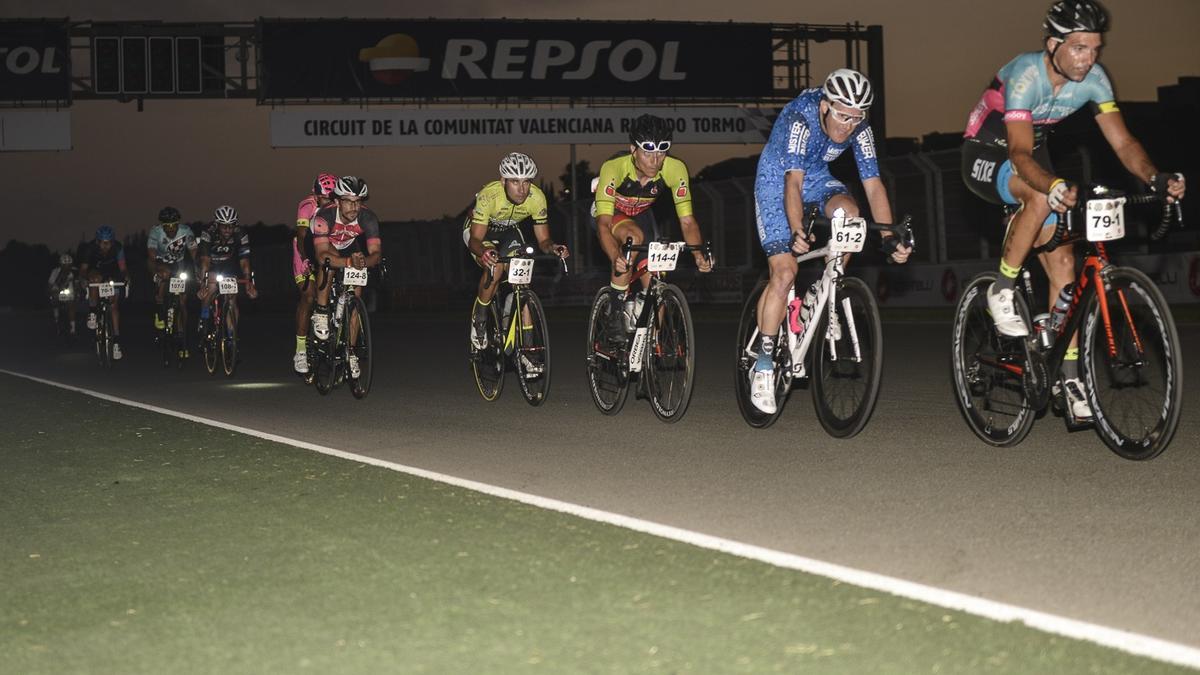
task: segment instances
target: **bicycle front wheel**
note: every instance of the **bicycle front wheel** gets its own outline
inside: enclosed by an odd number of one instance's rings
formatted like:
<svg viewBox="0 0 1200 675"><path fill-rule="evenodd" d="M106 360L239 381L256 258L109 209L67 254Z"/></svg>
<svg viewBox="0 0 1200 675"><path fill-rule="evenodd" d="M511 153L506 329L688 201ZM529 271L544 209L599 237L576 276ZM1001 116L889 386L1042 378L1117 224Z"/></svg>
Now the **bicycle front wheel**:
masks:
<svg viewBox="0 0 1200 675"><path fill-rule="evenodd" d="M996 279L996 274L991 272L977 275L964 290L955 311L951 355L952 380L959 409L972 431L983 441L993 446L1004 447L1018 444L1029 434L1037 412L1027 401L1023 377L1026 365L1023 340L1019 338L1006 338L998 334L987 306L986 291ZM1017 311L1028 324L1030 316L1022 295L1016 293L1014 300Z"/></svg>
<svg viewBox="0 0 1200 675"><path fill-rule="evenodd" d="M1096 432L1111 450L1126 459L1143 460L1154 458L1166 449L1176 431L1182 403L1182 363L1178 334L1170 309L1160 291L1144 273L1130 268L1115 268L1110 271L1106 286L1097 289L1105 301L1103 307L1099 295L1091 300L1084 322L1080 355L1085 385L1094 416Z"/></svg>
<svg viewBox="0 0 1200 675"><path fill-rule="evenodd" d="M210 375L214 375L217 369L219 357L219 349L216 335L213 328L219 319L215 304L210 309L210 315L208 319L199 319L201 347L206 370Z"/></svg>
<svg viewBox="0 0 1200 675"><path fill-rule="evenodd" d="M102 335L98 342L100 362L103 367L111 369L115 360L114 357L114 347L113 328L111 316L109 308L105 307L100 318Z"/></svg>
<svg viewBox="0 0 1200 675"><path fill-rule="evenodd" d="M223 370L226 376L232 377L236 368L238 355L237 334L237 327L238 317L235 311L233 298L229 297L223 301L221 324L217 329L220 336L220 350Z"/></svg>
<svg viewBox="0 0 1200 675"><path fill-rule="evenodd" d="M842 277L837 281L835 297L836 302L827 306L813 336L811 377L814 407L822 427L833 437L848 438L860 432L870 419L877 401L882 367L882 331L879 311L873 295L865 283L856 278Z"/></svg>
<svg viewBox="0 0 1200 675"><path fill-rule="evenodd" d="M624 311L618 294L609 287L600 289L595 297L589 312L587 347L586 352L587 374L590 394L597 408L606 415L615 415L621 410L628 395L629 373L626 357L626 335L611 335L609 331L614 322L609 318L615 313Z"/></svg>
<svg viewBox="0 0 1200 675"><path fill-rule="evenodd" d="M364 301L358 297L353 297L348 307L347 324L350 330L357 324L357 332L354 337L347 345L347 360L353 357L357 360L358 372L357 378L351 368L350 390L355 398L361 399L367 396L371 388L373 372L373 362L372 339L369 317Z"/></svg>
<svg viewBox="0 0 1200 675"><path fill-rule="evenodd" d="M503 340L497 308L499 293L485 309L486 319L486 346L480 350L471 345L471 366L478 391L486 401L495 401L501 394L504 382L505 355L503 349Z"/></svg>
<svg viewBox="0 0 1200 675"><path fill-rule="evenodd" d="M651 341L647 355L648 392L652 408L657 417L664 422L677 422L686 413L693 390L695 372L694 359L694 332L692 319L687 301L681 289L671 284L662 284L659 303L653 322Z"/></svg>
<svg viewBox="0 0 1200 675"><path fill-rule="evenodd" d="M514 316L513 321L520 320L515 364L523 396L530 405L539 406L546 401L550 387L551 367L549 338L545 313L539 297L530 289L521 294L522 306L528 311L530 320L526 326L523 316Z"/></svg>

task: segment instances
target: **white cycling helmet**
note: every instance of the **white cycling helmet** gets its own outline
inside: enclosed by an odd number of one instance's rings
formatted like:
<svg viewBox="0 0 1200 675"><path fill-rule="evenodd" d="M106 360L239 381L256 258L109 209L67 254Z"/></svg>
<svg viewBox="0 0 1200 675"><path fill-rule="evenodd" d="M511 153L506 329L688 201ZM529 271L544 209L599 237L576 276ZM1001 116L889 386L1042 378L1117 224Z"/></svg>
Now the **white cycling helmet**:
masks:
<svg viewBox="0 0 1200 675"><path fill-rule="evenodd" d="M364 180L358 177L351 175L347 175L339 178L333 190L335 197L342 198L352 198L365 199L368 194L368 187Z"/></svg>
<svg viewBox="0 0 1200 675"><path fill-rule="evenodd" d="M226 225L235 225L238 221L238 215L236 211L232 206L222 205L217 208L214 212L214 220L217 224Z"/></svg>
<svg viewBox="0 0 1200 675"><path fill-rule="evenodd" d="M532 158L525 154L517 152L512 152L505 156L501 161L499 167L500 176L505 179L528 180L538 176L538 169Z"/></svg>
<svg viewBox="0 0 1200 675"><path fill-rule="evenodd" d="M73 258L69 253L65 253L60 256L60 264L64 266L73 264Z"/></svg>
<svg viewBox="0 0 1200 675"><path fill-rule="evenodd" d="M825 81L823 88L824 95L828 100L840 103L853 109L865 111L870 107L874 100L874 96L871 84L865 76L857 71L847 68L840 68L829 74Z"/></svg>

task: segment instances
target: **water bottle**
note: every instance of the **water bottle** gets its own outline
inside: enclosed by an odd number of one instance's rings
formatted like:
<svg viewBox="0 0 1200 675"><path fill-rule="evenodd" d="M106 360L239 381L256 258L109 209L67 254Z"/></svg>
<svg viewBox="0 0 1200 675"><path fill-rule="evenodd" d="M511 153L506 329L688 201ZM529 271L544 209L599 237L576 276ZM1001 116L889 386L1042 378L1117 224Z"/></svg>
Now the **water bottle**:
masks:
<svg viewBox="0 0 1200 675"><path fill-rule="evenodd" d="M1054 345L1055 333L1050 327L1050 313L1040 313L1032 318L1035 333L1039 345L1043 351L1050 349Z"/></svg>
<svg viewBox="0 0 1200 675"><path fill-rule="evenodd" d="M339 298L335 309L334 318L335 321L340 322L342 319L345 307L348 301L349 294L342 294Z"/></svg>
<svg viewBox="0 0 1200 675"><path fill-rule="evenodd" d="M793 319L792 324L793 331L799 335L803 334L812 316L813 309L816 303L818 290L817 289L817 283L813 283L808 289L799 307L798 316Z"/></svg>
<svg viewBox="0 0 1200 675"><path fill-rule="evenodd" d="M1072 303L1075 287L1075 283L1069 283L1062 288L1052 310L1049 322L1049 330L1055 333L1059 332L1065 322L1068 311Z"/></svg>
<svg viewBox="0 0 1200 675"><path fill-rule="evenodd" d="M637 317L639 310L639 304L636 300L637 293L627 293L624 303L624 310L626 330L632 332L636 326Z"/></svg>

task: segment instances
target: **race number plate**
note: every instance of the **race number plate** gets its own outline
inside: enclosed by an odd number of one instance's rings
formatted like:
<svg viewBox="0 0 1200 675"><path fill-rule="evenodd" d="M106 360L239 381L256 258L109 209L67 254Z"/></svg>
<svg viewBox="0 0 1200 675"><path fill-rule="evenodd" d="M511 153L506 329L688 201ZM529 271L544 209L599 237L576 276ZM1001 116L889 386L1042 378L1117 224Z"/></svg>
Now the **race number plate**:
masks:
<svg viewBox="0 0 1200 675"><path fill-rule="evenodd" d="M171 277L169 281L169 292L173 294L184 294L186 287L186 279L179 277Z"/></svg>
<svg viewBox="0 0 1200 675"><path fill-rule="evenodd" d="M855 253L862 250L866 237L866 224L865 219L848 217L842 218L835 217L831 219L832 231L830 242L830 251L836 253Z"/></svg>
<svg viewBox="0 0 1200 675"><path fill-rule="evenodd" d="M510 284L517 285L529 284L531 282L534 263L533 259L529 258L514 258L509 261L508 280Z"/></svg>
<svg viewBox="0 0 1200 675"><path fill-rule="evenodd" d="M1089 241L1109 241L1125 237L1124 210L1125 197L1113 199L1093 199L1088 201L1086 210L1087 224L1086 236Z"/></svg>
<svg viewBox="0 0 1200 675"><path fill-rule="evenodd" d="M230 295L237 294L238 290L238 285L236 277L222 277L218 282L219 293L223 295Z"/></svg>
<svg viewBox="0 0 1200 675"><path fill-rule="evenodd" d="M343 284L347 286L366 286L368 281L368 270L364 268L345 267L343 274Z"/></svg>
<svg viewBox="0 0 1200 675"><path fill-rule="evenodd" d="M676 268L680 252L684 244L683 242L674 242L665 244L658 242L649 242L647 268L649 272L671 271Z"/></svg>
<svg viewBox="0 0 1200 675"><path fill-rule="evenodd" d="M99 285L98 288L99 297L104 298L114 297L115 293L115 288L112 282L104 282Z"/></svg>

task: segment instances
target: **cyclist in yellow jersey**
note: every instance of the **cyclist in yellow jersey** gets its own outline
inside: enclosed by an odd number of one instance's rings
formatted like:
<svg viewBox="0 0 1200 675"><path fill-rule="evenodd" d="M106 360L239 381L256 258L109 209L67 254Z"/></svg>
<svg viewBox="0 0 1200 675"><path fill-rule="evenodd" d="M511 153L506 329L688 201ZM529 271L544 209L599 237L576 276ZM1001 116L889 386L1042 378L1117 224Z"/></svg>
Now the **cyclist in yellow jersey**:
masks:
<svg viewBox="0 0 1200 675"><path fill-rule="evenodd" d="M648 235L652 238L660 236L650 208L657 199L668 191L673 199L685 242L697 246L703 243L699 225L692 211L688 169L683 162L667 155L674 133L666 120L646 113L635 120L630 130L630 153L609 160L602 165L595 186L595 219L593 223L601 245L614 267L610 283L614 291L623 292L629 287L630 273L620 249L628 237L640 245ZM706 273L712 270L713 261L699 251L693 251L697 267ZM643 290L649 285L649 277L642 277ZM614 321L620 320L620 315L614 314ZM613 334L624 334L622 329Z"/></svg>
<svg viewBox="0 0 1200 675"><path fill-rule="evenodd" d="M486 307L491 303L501 280L505 278L508 265L497 261L503 255L509 255L525 245L526 237L520 224L532 218L538 250L567 259L569 252L565 245L555 243L551 237L548 222L547 203L544 193L530 181L537 176L537 167L531 157L514 151L504 157L499 166L501 180L488 183L476 195L475 204L463 227L463 240L476 262L484 271L479 282L477 298L473 306L471 341L474 349L486 348ZM530 325L530 318L525 315L523 325Z"/></svg>

